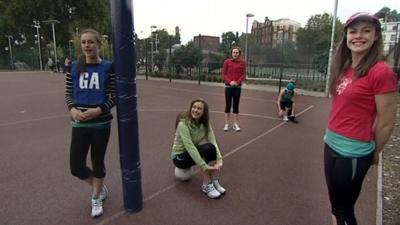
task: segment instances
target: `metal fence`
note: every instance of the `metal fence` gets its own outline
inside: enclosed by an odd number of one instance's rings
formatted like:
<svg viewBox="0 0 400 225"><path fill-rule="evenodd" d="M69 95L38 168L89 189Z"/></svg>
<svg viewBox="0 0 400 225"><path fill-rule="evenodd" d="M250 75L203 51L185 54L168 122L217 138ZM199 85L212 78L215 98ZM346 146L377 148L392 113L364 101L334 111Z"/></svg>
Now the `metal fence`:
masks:
<svg viewBox="0 0 400 225"><path fill-rule="evenodd" d="M299 88L315 91L319 91L323 92L325 88L326 78L326 74L318 71L315 65L305 64L298 65L276 64L249 64L247 70L247 83L262 84L277 85L281 82L285 83L290 80L294 80ZM169 66L164 66L156 71L152 71L148 66L147 71L144 65L137 68L138 75L143 75L147 77L159 77L169 79L179 79L194 80L201 84L202 81L215 82L222 82L222 63L213 63L204 63L199 67L185 68L174 65Z"/></svg>

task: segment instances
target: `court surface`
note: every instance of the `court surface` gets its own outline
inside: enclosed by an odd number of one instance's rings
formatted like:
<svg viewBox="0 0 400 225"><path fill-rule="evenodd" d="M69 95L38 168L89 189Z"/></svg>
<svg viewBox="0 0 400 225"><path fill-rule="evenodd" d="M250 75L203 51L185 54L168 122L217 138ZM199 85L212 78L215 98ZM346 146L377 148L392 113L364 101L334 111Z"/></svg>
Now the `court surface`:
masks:
<svg viewBox="0 0 400 225"><path fill-rule="evenodd" d="M137 213L127 213L123 207L122 191L117 132L117 119L113 120L112 133L106 158L107 174L105 181L112 193L104 204L105 212L102 217L95 219L90 218L90 188L69 173L69 148L71 128L64 100L64 75L45 72L21 72L13 73L1 72L0 77L0 142L1 146L0 169L0 222L5 225L89 225L133 224L144 225L305 225L319 225L330 224L330 210L323 170L323 136L329 109L329 100L321 97L299 96L296 106L299 124L286 123L277 118L276 93L243 88L240 106L240 118L241 132L224 132L224 95L222 85L197 85L197 82L187 83L139 79L137 83L139 120L140 150L144 209ZM227 189L227 194L218 200L208 199L200 190L202 175L197 173L189 182L182 183L176 180L173 174L173 165L169 157L174 136L174 122L177 114L188 109L190 102L196 98L202 98L209 102L211 122L224 158L221 182ZM377 168L370 169L357 205L357 215L361 225L375 225L377 201Z"/></svg>

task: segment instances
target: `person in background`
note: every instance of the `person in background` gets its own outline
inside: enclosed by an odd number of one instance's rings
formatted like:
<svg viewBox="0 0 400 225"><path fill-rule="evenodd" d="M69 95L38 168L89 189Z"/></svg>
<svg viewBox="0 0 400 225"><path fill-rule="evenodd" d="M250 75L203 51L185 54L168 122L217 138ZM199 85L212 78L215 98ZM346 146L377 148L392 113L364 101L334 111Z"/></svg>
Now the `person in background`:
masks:
<svg viewBox="0 0 400 225"><path fill-rule="evenodd" d="M296 100L295 86L294 82L289 82L286 87L282 90L278 96L277 102L278 108L278 115L283 118L283 121L290 121L288 120L295 122L295 98Z"/></svg>
<svg viewBox="0 0 400 225"><path fill-rule="evenodd" d="M173 162L176 168L187 171L191 169L192 166L197 165L201 170L203 177L203 183L201 187L201 191L206 194L209 198L216 199L225 193L226 189L219 184L219 172L222 168L223 164L222 156L216 141L215 136L209 121L209 110L208 105L203 99L197 99L192 101L187 112L182 113L177 116L175 128L176 128L174 141L171 156Z"/></svg>
<svg viewBox="0 0 400 225"><path fill-rule="evenodd" d="M324 138L325 144L324 155L325 175L331 206L332 220L334 225L358 225L354 211L354 207L362 188L363 181L371 165L378 164L381 153L393 130L395 119L396 107L397 77L391 68L381 60L382 44L382 38L381 25L377 17L367 13L356 13L349 18L344 25L344 33L333 58L329 88L332 99L332 105L329 117L328 124Z"/></svg>
<svg viewBox="0 0 400 225"><path fill-rule="evenodd" d="M71 61L67 56L64 61L63 73L64 72L65 74L65 72L70 70L69 67L70 67L72 62Z"/></svg>
<svg viewBox="0 0 400 225"><path fill-rule="evenodd" d="M54 71L54 63L52 59L53 58L48 58L48 60L47 64L50 71L51 72L53 73Z"/></svg>
<svg viewBox="0 0 400 225"><path fill-rule="evenodd" d="M81 54L78 56L78 60L72 63L70 70L66 74L66 87L65 100L70 114L72 129L72 133L70 149L70 167L72 175L86 182L91 188L91 217L97 217L103 215L103 202L109 193L103 181L106 174L106 170L104 161L107 147L110 135L111 121L113 117L111 113L111 109L115 104L115 77L112 62L100 58L99 53L102 38L96 30L90 29L84 29L80 35ZM87 156L90 149L92 168L89 168L86 164Z"/></svg>
<svg viewBox="0 0 400 225"><path fill-rule="evenodd" d="M239 105L241 93L241 86L246 77L246 63L241 57L241 49L236 46L231 49L231 57L224 61L222 73L223 79L225 86L225 120L224 131L228 131L230 128L229 124L231 115L231 109L233 112L233 122L232 129L236 131L240 131L241 129L238 123L239 121Z"/></svg>

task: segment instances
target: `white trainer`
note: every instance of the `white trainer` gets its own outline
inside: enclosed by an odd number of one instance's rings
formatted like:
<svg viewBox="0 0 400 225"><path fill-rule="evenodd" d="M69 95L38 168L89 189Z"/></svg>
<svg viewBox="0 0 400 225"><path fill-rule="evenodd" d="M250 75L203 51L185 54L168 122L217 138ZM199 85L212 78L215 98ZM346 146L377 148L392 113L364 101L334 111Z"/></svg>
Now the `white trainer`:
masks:
<svg viewBox="0 0 400 225"><path fill-rule="evenodd" d="M201 190L204 193L210 198L213 199L217 199L221 196L220 192L217 191L214 186L212 182L209 183L205 185L202 185Z"/></svg>
<svg viewBox="0 0 400 225"><path fill-rule="evenodd" d="M238 124L234 124L233 127L233 129L237 132L239 132L241 130Z"/></svg>
<svg viewBox="0 0 400 225"><path fill-rule="evenodd" d="M283 117L283 121L287 122L289 120L287 116L288 115L284 115Z"/></svg>
<svg viewBox="0 0 400 225"><path fill-rule="evenodd" d="M218 179L214 179L212 182L215 188L221 195L225 194L226 190L225 188L221 186Z"/></svg>
<svg viewBox="0 0 400 225"><path fill-rule="evenodd" d="M94 218L101 216L103 213L103 209L102 200L99 198L92 198L91 201L92 208L91 212L91 216Z"/></svg>
<svg viewBox="0 0 400 225"><path fill-rule="evenodd" d="M224 131L229 131L229 124L225 124L224 127Z"/></svg>
<svg viewBox="0 0 400 225"><path fill-rule="evenodd" d="M103 201L108 197L109 193L109 191L106 185L104 184L103 183L102 189L99 195L99 198Z"/></svg>

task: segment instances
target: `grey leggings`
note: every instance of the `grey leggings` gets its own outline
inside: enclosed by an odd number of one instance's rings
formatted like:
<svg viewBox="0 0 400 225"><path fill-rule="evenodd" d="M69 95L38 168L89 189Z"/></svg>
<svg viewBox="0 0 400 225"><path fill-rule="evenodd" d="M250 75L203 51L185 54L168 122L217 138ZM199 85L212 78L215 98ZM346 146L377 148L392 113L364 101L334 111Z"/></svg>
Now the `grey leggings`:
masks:
<svg viewBox="0 0 400 225"><path fill-rule="evenodd" d="M358 158L351 158L340 155L332 149L326 144L325 145L324 158L326 183L328 188L329 196L331 204L332 213L336 218L338 225L357 225L356 218L354 212L354 207L360 193L363 181L371 165L374 153L372 153L366 156Z"/></svg>

